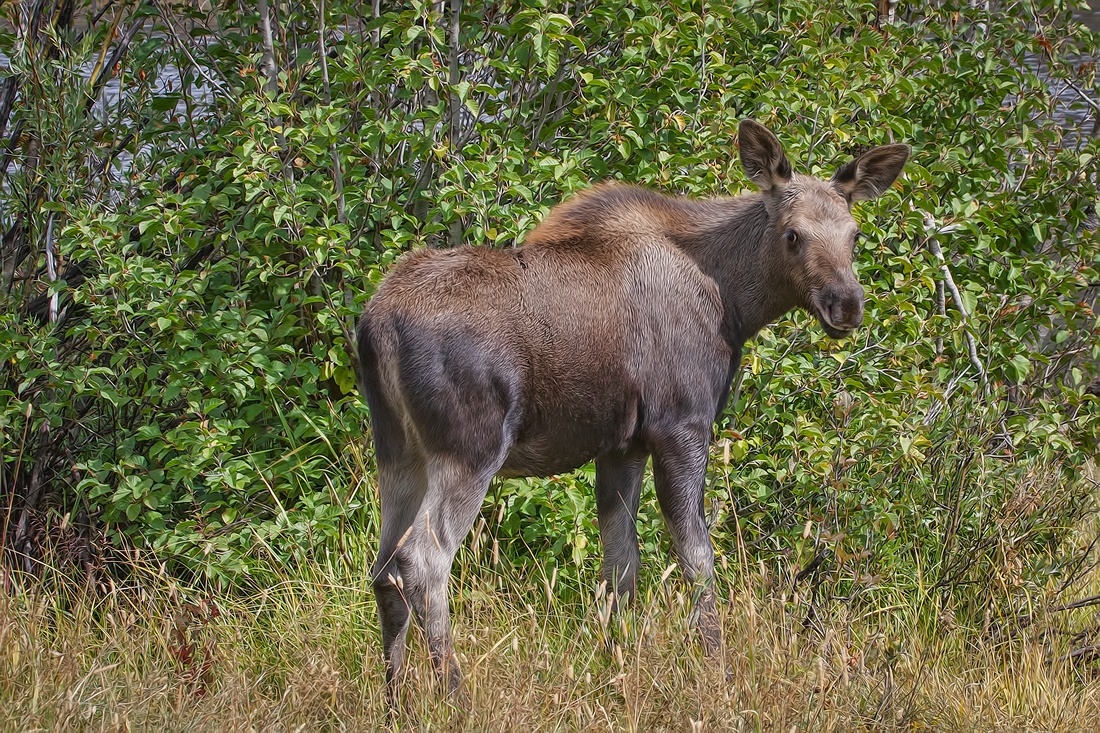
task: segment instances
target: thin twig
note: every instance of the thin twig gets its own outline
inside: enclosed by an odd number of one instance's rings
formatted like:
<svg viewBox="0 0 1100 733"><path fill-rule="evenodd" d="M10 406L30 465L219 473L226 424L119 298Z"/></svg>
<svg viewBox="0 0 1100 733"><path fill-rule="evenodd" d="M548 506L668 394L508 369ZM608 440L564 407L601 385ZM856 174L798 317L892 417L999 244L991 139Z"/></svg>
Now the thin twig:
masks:
<svg viewBox="0 0 1100 733"><path fill-rule="evenodd" d="M319 0L319 48L321 63L325 106L331 106L330 80L328 70L325 19L325 0ZM343 178L342 167L335 141L330 144L330 155L332 159L333 167L334 186L337 197L337 218L340 223L346 223L346 204L343 189Z"/></svg>
<svg viewBox="0 0 1100 733"><path fill-rule="evenodd" d="M217 81L208 74L206 67L200 65L191 53L186 44L179 36L166 11L162 8L160 3L154 1L154 5L168 29L176 45L187 57L196 70L210 86L223 94L227 94L230 87L228 81L223 78L221 82Z"/></svg>
<svg viewBox="0 0 1100 733"><path fill-rule="evenodd" d="M5 132L19 87L19 76L13 73L0 83L0 138L2 138Z"/></svg>
<svg viewBox="0 0 1100 733"><path fill-rule="evenodd" d="M1094 606L1100 604L1100 595L1094 595L1077 601L1052 607L1045 611L1046 614L1056 613ZM1022 614L1016 617L1016 627L1014 631L1011 627L1002 633L1008 636L1014 635L1017 631L1028 628L1036 621L1038 614Z"/></svg>
<svg viewBox="0 0 1100 733"><path fill-rule="evenodd" d="M1094 595L1083 599L1051 608L1048 612L1053 613L1082 608L1100 604L1100 595Z"/></svg>
<svg viewBox="0 0 1100 733"><path fill-rule="evenodd" d="M459 83L460 23L462 8L462 0L450 0L450 42L448 80L449 84L448 97L450 117L450 139L452 156L456 160L460 159L460 138L462 100L459 99L456 89ZM450 223L448 230L450 246L456 248L462 244L463 230L461 217L456 214L454 220ZM476 118L471 124L476 128Z"/></svg>
<svg viewBox="0 0 1100 733"><path fill-rule="evenodd" d="M32 466L30 481L16 526L13 542L13 549L23 557L25 571L29 573L33 571L33 564L31 515L37 510L43 482L42 472L46 469L47 459L46 454L48 447L52 446L49 440L50 432L49 420L43 419L39 426L35 460Z"/></svg>
<svg viewBox="0 0 1100 733"><path fill-rule="evenodd" d="M115 38L119 24L121 23L124 8L120 5L117 9L108 31L104 36L103 42L96 62L91 71L89 78L91 82L90 86L95 87L99 78L103 71L112 40Z"/></svg>
<svg viewBox="0 0 1100 733"><path fill-rule="evenodd" d="M961 320L964 327L963 332L967 344L970 361L980 376L983 387L988 386L986 371L979 358L976 342L970 329L966 328L969 318L969 314L965 306L948 264L935 237L936 231L934 223L929 217L926 221L926 228L928 232L927 243L932 253L938 262L943 276L943 282L951 293L953 301L961 316Z"/></svg>
<svg viewBox="0 0 1100 733"><path fill-rule="evenodd" d="M278 71L274 56L274 46L271 25L269 3L265 0L258 0L262 35L263 39L263 64L265 75L265 89L270 99L274 100L278 94ZM290 185L294 183L294 174L287 148L286 140L282 130L281 119L277 116L275 120L277 129L276 138L281 151L281 160L284 177Z"/></svg>
<svg viewBox="0 0 1100 733"><path fill-rule="evenodd" d="M262 64L265 76L265 88L272 99L278 94L278 70L275 63L273 37L271 26L269 6L267 0L259 0L258 4L263 42Z"/></svg>
<svg viewBox="0 0 1100 733"><path fill-rule="evenodd" d="M51 212L48 218L45 239L45 247L47 274L51 283L57 283L58 277L54 236L54 230L55 212ZM50 287L53 291L50 297L48 309L48 323L55 323L57 318L59 294L55 287Z"/></svg>
<svg viewBox="0 0 1100 733"><path fill-rule="evenodd" d="M814 150L818 141L816 139L818 128L818 123L820 112L820 106L815 111L815 113L810 138L810 146L806 156L806 169L810 171L813 161Z"/></svg>
<svg viewBox="0 0 1100 733"><path fill-rule="evenodd" d="M1082 658L1087 658L1100 657L1100 645L1091 646L1077 649L1060 657L1058 661L1069 661Z"/></svg>
<svg viewBox="0 0 1100 733"><path fill-rule="evenodd" d="M126 30L122 35L118 43L107 60L98 70L90 82L90 92L86 101L86 111L91 109L114 70L129 49L137 33L144 26L144 18L137 18Z"/></svg>

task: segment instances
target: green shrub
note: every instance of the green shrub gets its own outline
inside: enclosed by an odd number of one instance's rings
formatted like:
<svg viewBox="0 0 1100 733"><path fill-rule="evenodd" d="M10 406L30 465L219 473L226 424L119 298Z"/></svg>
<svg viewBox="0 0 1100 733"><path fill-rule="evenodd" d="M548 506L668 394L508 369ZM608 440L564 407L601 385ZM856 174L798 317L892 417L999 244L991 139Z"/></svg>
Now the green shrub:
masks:
<svg viewBox="0 0 1100 733"><path fill-rule="evenodd" d="M746 188L733 138L738 119L753 117L775 129L802 170L823 175L865 147L891 140L912 144L915 153L896 191L856 212L866 234L857 265L868 292L867 325L852 339L831 343L798 313L762 332L747 352L742 379L718 427L709 504L720 553L748 552L756 559L851 590L893 584L982 589L1043 587L1071 558L1062 542L1089 502L1078 472L1096 448L1100 410L1084 390L1100 356L1097 318L1087 298L1099 279L1100 249L1084 223L1095 194L1098 141L1066 126L1088 106L1053 96L1052 89L1093 89L1095 69L1079 57L1097 44L1060 3L1044 3L1033 19L1009 10L985 13L964 2L912 8L881 24L869 2L703 5L619 1L556 7L523 1L464 4L454 48L452 15L424 2L381 7L379 18L357 17L361 4L330 3L322 56L316 8L273 4L274 68L266 66L260 19L229 2L207 16L187 4L112 10L81 36L47 5L36 33L14 6L0 39L16 100L5 133L17 164L0 173L5 279L0 312L2 484L10 511L4 538L16 553L32 553L34 532L21 516L68 515L67 530L149 548L178 572L202 573L217 584L237 584L269 563L302 562L351 533L376 530L366 408L355 392L354 319L393 261L409 248L460 244L512 246L559 200L599 179L618 178L690 195L722 195ZM585 593L598 559L590 468L558 479L502 482L489 493L484 526L511 567L560 577L567 587ZM643 503L641 533L652 575L663 572L668 551L651 491ZM126 92L109 106L91 104L111 73ZM932 241L942 250L965 315L948 291ZM108 60L100 79L84 79L101 54Z"/></svg>

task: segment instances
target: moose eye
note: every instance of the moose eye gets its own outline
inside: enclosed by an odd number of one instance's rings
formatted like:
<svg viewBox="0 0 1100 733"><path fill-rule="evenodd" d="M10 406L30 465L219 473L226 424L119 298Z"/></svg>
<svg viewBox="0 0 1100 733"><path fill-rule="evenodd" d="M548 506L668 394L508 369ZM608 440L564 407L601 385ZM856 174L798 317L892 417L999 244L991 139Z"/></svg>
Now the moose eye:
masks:
<svg viewBox="0 0 1100 733"><path fill-rule="evenodd" d="M791 249L794 250L798 248L799 242L799 237L797 232L792 229L788 229L784 235L784 240Z"/></svg>

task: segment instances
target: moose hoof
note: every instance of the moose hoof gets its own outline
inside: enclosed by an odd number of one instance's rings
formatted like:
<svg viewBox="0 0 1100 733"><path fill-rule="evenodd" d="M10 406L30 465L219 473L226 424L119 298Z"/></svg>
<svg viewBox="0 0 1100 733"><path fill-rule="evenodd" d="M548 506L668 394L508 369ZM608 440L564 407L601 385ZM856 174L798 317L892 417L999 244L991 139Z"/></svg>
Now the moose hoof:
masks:
<svg viewBox="0 0 1100 733"><path fill-rule="evenodd" d="M720 649L722 641L722 635L716 612L702 614L698 623L698 628L701 638L704 654L709 657L717 654Z"/></svg>

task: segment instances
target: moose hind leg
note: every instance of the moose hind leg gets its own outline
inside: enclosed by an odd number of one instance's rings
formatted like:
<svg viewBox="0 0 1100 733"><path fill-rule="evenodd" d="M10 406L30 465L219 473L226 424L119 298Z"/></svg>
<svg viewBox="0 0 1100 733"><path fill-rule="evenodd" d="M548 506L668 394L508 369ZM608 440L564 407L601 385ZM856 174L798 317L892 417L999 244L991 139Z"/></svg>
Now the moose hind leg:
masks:
<svg viewBox="0 0 1100 733"><path fill-rule="evenodd" d="M461 459L448 456L432 456L428 464L429 495L421 513L416 519L417 549L421 581L411 599L419 622L425 633L429 650L434 666L449 692L454 693L461 684L461 673L453 648L447 587L453 561L458 549L471 530L485 498L491 480L503 459L489 466L474 469Z"/></svg>
<svg viewBox="0 0 1100 733"><path fill-rule="evenodd" d="M617 454L599 457L596 462L596 495L599 526L604 553L602 575L612 599L613 608L617 609L621 602L633 598L636 592L636 577L640 561L636 522L642 478L647 457L643 452L623 455Z"/></svg>
<svg viewBox="0 0 1100 733"><path fill-rule="evenodd" d="M653 442L654 472L656 494L672 538L677 558L684 568L688 581L694 585L697 599L695 610L705 652L711 654L720 647L721 635L715 604L714 579L714 551L705 518L703 500L710 431L710 424L678 426Z"/></svg>
<svg viewBox="0 0 1100 733"><path fill-rule="evenodd" d="M379 461L378 470L381 511L381 539L378 556L372 575L381 632L388 690L392 699L399 684L404 665L407 633L410 616L409 591L416 587L418 580L410 542L414 520L420 510L428 484L425 458L410 450L395 460Z"/></svg>

